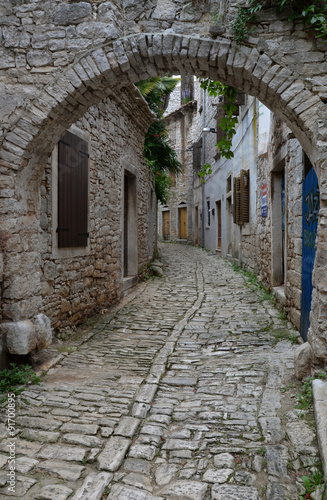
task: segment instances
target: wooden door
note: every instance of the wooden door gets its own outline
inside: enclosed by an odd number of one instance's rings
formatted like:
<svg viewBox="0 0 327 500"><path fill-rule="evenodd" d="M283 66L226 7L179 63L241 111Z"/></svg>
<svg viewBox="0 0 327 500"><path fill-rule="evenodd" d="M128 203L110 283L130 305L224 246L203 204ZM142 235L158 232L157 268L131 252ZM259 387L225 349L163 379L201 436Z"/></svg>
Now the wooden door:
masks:
<svg viewBox="0 0 327 500"><path fill-rule="evenodd" d="M185 207L181 208L179 208L179 219L180 239L186 239L187 237L187 208Z"/></svg>
<svg viewBox="0 0 327 500"><path fill-rule="evenodd" d="M220 250L221 250L221 243L222 239L221 234L221 201L219 201L216 203L217 215L217 249Z"/></svg>
<svg viewBox="0 0 327 500"><path fill-rule="evenodd" d="M169 239L170 231L170 211L168 210L163 212L162 211L163 230L163 236L164 240L168 240Z"/></svg>
<svg viewBox="0 0 327 500"><path fill-rule="evenodd" d="M129 229L128 220L129 213L128 184L128 177L125 173L124 178L124 212L123 210L124 217L124 221L123 244L123 275L124 277L128 276L128 233Z"/></svg>

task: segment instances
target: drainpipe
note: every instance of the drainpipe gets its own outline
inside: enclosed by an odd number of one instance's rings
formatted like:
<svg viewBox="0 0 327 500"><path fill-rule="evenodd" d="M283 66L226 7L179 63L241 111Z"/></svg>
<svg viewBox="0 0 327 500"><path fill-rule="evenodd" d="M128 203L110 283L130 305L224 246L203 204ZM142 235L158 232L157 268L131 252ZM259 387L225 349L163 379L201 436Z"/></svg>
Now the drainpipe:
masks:
<svg viewBox="0 0 327 500"><path fill-rule="evenodd" d="M202 248L205 248L205 194L205 186L204 177L202 180ZM205 162L205 132L202 131L202 167L204 166ZM204 88L203 91L203 110L202 108L203 116L203 124L202 128L204 131L205 125L205 116L206 102L205 98L206 96Z"/></svg>

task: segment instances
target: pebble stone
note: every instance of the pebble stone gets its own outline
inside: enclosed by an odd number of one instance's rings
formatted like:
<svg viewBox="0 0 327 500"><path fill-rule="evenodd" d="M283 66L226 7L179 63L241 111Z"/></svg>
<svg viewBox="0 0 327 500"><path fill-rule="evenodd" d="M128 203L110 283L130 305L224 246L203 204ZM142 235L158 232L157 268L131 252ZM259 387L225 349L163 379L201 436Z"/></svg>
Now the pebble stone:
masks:
<svg viewBox="0 0 327 500"><path fill-rule="evenodd" d="M234 272L229 263L198 248L184 245L163 244L161 250L165 276L138 286L125 302L95 325L87 341L72 343L73 350L48 372L40 385L30 386L16 401L17 428L16 449L19 467L16 496L29 500L53 499L95 500L104 496L105 500L277 500L298 498L303 488L300 477L308 474L319 458L314 428L309 427L295 406L297 392L293 362L296 346L285 340L276 341L274 330L286 326L272 305L248 287L242 274ZM9 440L5 426L0 426L0 499L8 500L6 461Z"/></svg>

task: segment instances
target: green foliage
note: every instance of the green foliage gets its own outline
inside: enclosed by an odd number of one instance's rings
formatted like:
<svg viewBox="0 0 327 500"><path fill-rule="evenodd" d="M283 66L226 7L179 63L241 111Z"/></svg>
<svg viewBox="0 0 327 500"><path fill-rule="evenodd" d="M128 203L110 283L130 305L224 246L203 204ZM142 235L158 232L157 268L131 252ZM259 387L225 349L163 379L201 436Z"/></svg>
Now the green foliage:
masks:
<svg viewBox="0 0 327 500"><path fill-rule="evenodd" d="M170 141L169 134L163 119L163 114L166 98L176 86L180 79L168 77L156 77L136 83L136 87L141 91L150 108L157 115L157 121L150 125L145 137L144 148L144 155L150 169L154 173L155 189L157 199L164 204L168 203L169 192L172 182L169 176L169 172L177 174L182 172L183 168Z"/></svg>
<svg viewBox="0 0 327 500"><path fill-rule="evenodd" d="M25 385L29 382L36 384L40 384L40 378L33 372L32 368L28 365L17 366L16 364L12 363L10 365L11 369L6 369L0 372L0 394L13 393L18 396L24 389L24 387L17 387ZM7 401L7 396L4 396L1 402Z"/></svg>
<svg viewBox="0 0 327 500"><path fill-rule="evenodd" d="M232 35L237 44L239 44L251 34L255 28L250 24L255 20L255 16L258 11L266 7L270 7L275 4L277 12L281 11L285 6L290 5L293 9L293 13L288 20L292 20L301 17L306 24L307 25L314 29L317 38L326 37L327 41L327 5L326 0L268 0L264 1L254 0L250 0L248 7L240 7L237 15L232 25Z"/></svg>
<svg viewBox="0 0 327 500"><path fill-rule="evenodd" d="M314 492L317 488L322 489L324 481L324 477L321 464L319 464L317 469L313 472L311 476L307 476L307 475L302 476L302 480L305 488L305 493L299 496L299 499L302 500L309 498L310 498L310 494ZM322 498L324 498L324 494L326 489L326 484L322 493Z"/></svg>
<svg viewBox="0 0 327 500"><path fill-rule="evenodd" d="M237 109L236 103L237 89L228 85L226 85L218 81L213 81L206 79L201 81L201 87L208 92L209 95L215 97L220 96L224 96L225 102L222 107L225 111L225 115L218 126L224 131L224 137L218 143L216 146L220 151L222 156L228 159L234 158L234 154L231 150L232 146L232 139L236 132L235 128L238 121L237 117L234 116Z"/></svg>
<svg viewBox="0 0 327 500"><path fill-rule="evenodd" d="M318 379L324 380L327 378L327 374L323 372L319 372L315 377L310 376L303 379L301 393L297 394L299 402L295 408L299 409L306 410L312 407L313 403L313 393L312 384L313 380Z"/></svg>
<svg viewBox="0 0 327 500"><path fill-rule="evenodd" d="M240 7L237 15L232 25L232 36L238 45L254 31L254 27L249 25L255 18L255 13L262 9L262 3L258 0L250 0L248 7Z"/></svg>
<svg viewBox="0 0 327 500"><path fill-rule="evenodd" d="M210 175L212 172L212 168L210 164L209 163L205 163L202 168L198 173L201 179L201 185L203 182L206 183L205 177L206 175Z"/></svg>
<svg viewBox="0 0 327 500"><path fill-rule="evenodd" d="M262 455L260 456L265 456L266 452L266 448L263 446L257 450L257 454Z"/></svg>

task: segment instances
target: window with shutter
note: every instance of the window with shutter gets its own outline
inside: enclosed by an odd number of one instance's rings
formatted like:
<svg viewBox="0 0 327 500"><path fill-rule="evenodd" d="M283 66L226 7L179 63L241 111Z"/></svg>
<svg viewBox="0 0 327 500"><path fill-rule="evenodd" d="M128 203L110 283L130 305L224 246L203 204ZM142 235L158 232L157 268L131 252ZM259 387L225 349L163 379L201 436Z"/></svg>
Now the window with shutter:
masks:
<svg viewBox="0 0 327 500"><path fill-rule="evenodd" d="M77 247L86 247L88 243L88 164L89 157L88 148L88 143L84 140L72 133L67 131L59 142L58 147L58 225L57 229L58 237L58 248Z"/></svg>
<svg viewBox="0 0 327 500"><path fill-rule="evenodd" d="M249 194L250 196L249 186L250 182L249 171L241 170L239 177L233 179L233 217L234 223L241 225L249 222Z"/></svg>
<svg viewBox="0 0 327 500"><path fill-rule="evenodd" d="M193 167L194 171L197 171L201 169L202 163L202 138L197 142L193 143Z"/></svg>

